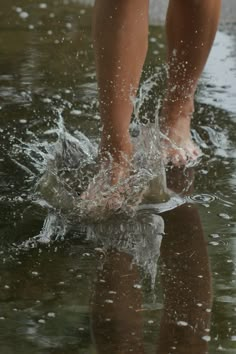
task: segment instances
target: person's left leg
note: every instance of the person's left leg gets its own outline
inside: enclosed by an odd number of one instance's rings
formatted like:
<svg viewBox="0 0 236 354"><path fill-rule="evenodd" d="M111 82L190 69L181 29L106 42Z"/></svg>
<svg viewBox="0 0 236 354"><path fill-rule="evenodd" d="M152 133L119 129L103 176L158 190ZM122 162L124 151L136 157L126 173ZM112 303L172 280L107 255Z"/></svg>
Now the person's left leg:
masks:
<svg viewBox="0 0 236 354"><path fill-rule="evenodd" d="M218 24L221 6L221 0L170 0L166 21L167 44L168 56L167 60L168 66L168 72L167 93L164 102L162 113L161 129L170 141L166 143L165 151L167 158L173 162L184 164L189 159L197 157L199 150L192 142L190 130L191 119L194 109L194 96L198 81L206 62L214 40Z"/></svg>

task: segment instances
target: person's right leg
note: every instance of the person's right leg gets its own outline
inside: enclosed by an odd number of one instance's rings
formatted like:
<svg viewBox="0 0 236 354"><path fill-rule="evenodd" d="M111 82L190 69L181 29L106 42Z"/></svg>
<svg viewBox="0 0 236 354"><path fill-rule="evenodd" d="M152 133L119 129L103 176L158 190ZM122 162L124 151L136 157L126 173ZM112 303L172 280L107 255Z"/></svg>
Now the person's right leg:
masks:
<svg viewBox="0 0 236 354"><path fill-rule="evenodd" d="M170 0L167 14L166 23L168 58L167 57L168 68L167 92L161 114L162 115L161 128L164 134L175 144L182 149L179 150L174 148L167 142L166 152L167 157L175 163L185 163L188 158L193 158L197 156L199 152L197 147L192 142L190 130L191 117L194 109L194 96L198 80L202 72L212 46L216 32L219 19L221 4L221 0Z"/></svg>
<svg viewBox="0 0 236 354"><path fill-rule="evenodd" d="M102 133L100 151L100 157L102 161L106 160L109 154L113 158L114 166L111 176L111 184L116 184L119 179L119 176L126 175L126 159L130 158L132 154L132 148L129 133L129 126L133 109L133 105L130 99L131 95L135 96L137 91L144 61L146 56L148 40L148 0L96 0L94 12L94 20L93 27L97 77L100 103L100 109L102 124Z"/></svg>

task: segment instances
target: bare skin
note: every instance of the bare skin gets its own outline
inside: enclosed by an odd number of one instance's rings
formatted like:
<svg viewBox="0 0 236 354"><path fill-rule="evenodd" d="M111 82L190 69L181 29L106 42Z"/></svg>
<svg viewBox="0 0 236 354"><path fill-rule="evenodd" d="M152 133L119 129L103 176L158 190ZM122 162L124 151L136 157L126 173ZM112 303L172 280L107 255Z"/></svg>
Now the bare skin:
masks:
<svg viewBox="0 0 236 354"><path fill-rule="evenodd" d="M177 149L166 139L164 146L165 156L175 164L185 164L188 159L194 159L199 156L200 150L193 142L190 134L191 120L194 109L194 96L198 81L209 55L215 36L219 20L221 5L221 0L170 0L166 21L166 29L168 52L167 59L169 71L167 86L167 92L162 110L162 115L161 128L163 132L177 147Z"/></svg>
<svg viewBox="0 0 236 354"><path fill-rule="evenodd" d="M97 76L100 99L100 109L103 128L101 142L100 152L102 164L108 154L112 156L114 163L114 170L111 174L111 183L116 184L120 178L128 174L128 165L125 160L132 157L132 146L129 134L129 126L133 107L129 96L136 94L148 46L148 0L96 0L93 28ZM175 164L185 164L187 160L196 158L200 152L191 139L190 127L192 114L194 110L194 95L198 81L208 57L216 32L220 14L221 0L170 0L166 22L169 76L167 86L167 92L162 109L161 129L166 137L163 141L165 158Z"/></svg>
<svg viewBox="0 0 236 354"><path fill-rule="evenodd" d="M111 183L116 184L119 179L125 176L128 169L127 161L132 157L132 146L129 134L129 127L133 106L130 99L130 95L135 95L138 87L143 65L145 60L148 44L148 0L137 0L133 1L121 0L96 0L94 12L94 21L93 25L96 66L100 100L100 109L103 128L101 140L100 155L102 163L107 163L107 159L108 153L113 158L114 168L111 174Z"/></svg>

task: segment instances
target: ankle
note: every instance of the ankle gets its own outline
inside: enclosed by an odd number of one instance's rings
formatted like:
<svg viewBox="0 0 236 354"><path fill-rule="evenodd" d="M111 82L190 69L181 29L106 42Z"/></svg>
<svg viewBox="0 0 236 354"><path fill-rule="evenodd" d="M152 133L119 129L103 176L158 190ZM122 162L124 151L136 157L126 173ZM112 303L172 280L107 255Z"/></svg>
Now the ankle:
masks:
<svg viewBox="0 0 236 354"><path fill-rule="evenodd" d="M177 124L178 122L182 121L190 125L191 120L194 110L194 98L192 97L178 99L173 100L168 97L166 97L163 101L163 105L161 110L160 119L160 126L171 125Z"/></svg>
<svg viewBox="0 0 236 354"><path fill-rule="evenodd" d="M105 161L110 159L111 158L115 163L119 164L123 164L125 162L123 161L128 161L131 159L133 152L133 147L129 135L127 136L117 137L113 138L110 136L108 137L103 135L102 137L99 155L101 160Z"/></svg>

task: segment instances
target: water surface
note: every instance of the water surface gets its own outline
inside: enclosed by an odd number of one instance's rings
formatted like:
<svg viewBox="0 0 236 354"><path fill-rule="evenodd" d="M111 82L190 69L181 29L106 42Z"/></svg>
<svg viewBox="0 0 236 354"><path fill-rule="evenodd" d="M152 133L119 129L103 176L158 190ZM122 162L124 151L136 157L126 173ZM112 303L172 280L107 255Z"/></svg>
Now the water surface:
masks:
<svg viewBox="0 0 236 354"><path fill-rule="evenodd" d="M62 114L67 132L76 138L81 131L93 142L97 140L100 128L94 63L90 29L91 11L72 1L36 2L7 1L0 6L1 31L0 80L1 147L0 158L0 233L1 255L0 298L1 354L78 353L214 353L218 352L235 353L236 345L235 221L236 185L235 145L236 123L235 91L236 69L236 26L232 24L220 28L212 54L201 81L196 99L196 111L193 123L193 135L205 153L199 165L186 171L172 170L167 173L168 187L185 198L185 204L160 214L154 209L141 209L132 216L126 215L111 216L108 220L87 223L75 222L64 233L65 219L58 219L53 212L45 224L49 209L34 203L32 183L45 171L44 155L32 154L40 169L28 157L23 148L33 144L42 144L42 152L57 140L58 122L58 109ZM143 81L161 71L158 81L149 94L149 99L140 113L140 119L144 122L154 117L159 98L163 96L164 78L164 32L162 27L151 27L149 51ZM41 233L56 240L43 244L27 242Z"/></svg>

